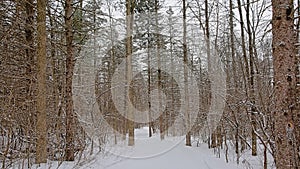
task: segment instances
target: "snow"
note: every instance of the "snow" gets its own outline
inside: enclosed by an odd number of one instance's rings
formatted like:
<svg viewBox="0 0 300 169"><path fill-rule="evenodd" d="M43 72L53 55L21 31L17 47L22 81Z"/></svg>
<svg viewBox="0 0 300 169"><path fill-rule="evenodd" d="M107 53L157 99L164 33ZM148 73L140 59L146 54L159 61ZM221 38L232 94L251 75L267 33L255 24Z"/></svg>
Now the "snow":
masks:
<svg viewBox="0 0 300 169"><path fill-rule="evenodd" d="M154 134L154 136L150 138L148 136L148 129L147 127L135 130L135 146L131 147L127 145L127 141L123 141L118 140L118 144L116 146L113 141L100 148L105 149L100 152L97 150L97 146L94 147L94 154L90 156L90 150L84 151L80 159L78 155L74 162L49 161L41 166L34 165L30 169L186 169L258 169L263 168L263 145L258 141L258 156L251 156L251 149L247 149L240 153L238 158L235 151L233 142L228 140L228 157L229 163L225 163L225 147L222 149L208 149L207 143L202 143L200 138L193 139L193 146L189 147L185 146L185 137L174 137L168 136L162 142L160 139L159 134ZM276 169L272 156L268 150L267 156L268 160L268 169ZM8 168L26 168L27 163L15 162ZM237 159L239 159L239 164L237 164Z"/></svg>
<svg viewBox="0 0 300 169"><path fill-rule="evenodd" d="M99 153L90 159L81 159L81 162L63 162L58 168L57 162L49 162L45 165L41 167L36 166L32 168L52 168L67 169L71 168L82 169L186 169L238 169L238 165L234 164L226 163L224 158L218 158L214 155L212 150L208 149L206 144L203 144L198 147L194 146L190 147L185 146L185 137L167 137L162 142L158 134L150 138L148 136L148 128L143 128L135 131L135 146L131 147L127 146L125 142L115 145L107 146L105 152Z"/></svg>
<svg viewBox="0 0 300 169"><path fill-rule="evenodd" d="M198 148L190 147L186 147L182 142L169 151L160 155L155 156L151 158L137 159L124 159L117 163L115 163L107 167L107 169L118 169L122 168L129 169L161 169L159 168L166 169L182 169L186 168L191 169L229 169L233 169L238 168L233 165L227 164L221 159L219 159L213 156L211 151L206 148L202 146Z"/></svg>

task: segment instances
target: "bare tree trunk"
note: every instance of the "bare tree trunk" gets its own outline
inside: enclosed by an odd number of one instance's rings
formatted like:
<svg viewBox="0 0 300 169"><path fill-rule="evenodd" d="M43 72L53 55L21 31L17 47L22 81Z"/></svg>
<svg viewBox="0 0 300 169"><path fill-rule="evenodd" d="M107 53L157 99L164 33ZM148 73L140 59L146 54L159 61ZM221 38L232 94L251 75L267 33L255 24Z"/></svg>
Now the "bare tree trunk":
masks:
<svg viewBox="0 0 300 169"><path fill-rule="evenodd" d="M217 143L216 145L218 148L218 152L219 150L218 154L220 157L220 148L223 148L223 140L222 129L221 125L218 124L218 125L215 131ZM214 45L216 51L218 49L218 45L219 33L219 29L220 21L219 23L220 17L219 19L219 14L220 8L219 10L219 5L217 2L216 6L216 10L217 14L216 19L217 19L216 26L215 30L216 29Z"/></svg>
<svg viewBox="0 0 300 169"><path fill-rule="evenodd" d="M158 68L158 104L159 118L159 119L160 139L163 140L165 136L165 132L164 115L162 109L162 101L161 86L162 88L161 81L161 77L162 79L161 72L161 59L160 50L161 44L160 44L161 39L159 30L158 25L159 27L158 18L158 6L159 1L157 0L155 0L155 25L156 43L156 53Z"/></svg>
<svg viewBox="0 0 300 169"><path fill-rule="evenodd" d="M237 67L235 53L234 33L233 17L234 17L233 9L233 5L232 0L230 0L230 16L229 20L230 24L230 38L231 44L230 46L231 50L232 68L233 77L232 77L234 80L234 95L237 95L238 93L238 88L237 75L236 76L237 71ZM235 129L236 131L234 132L235 138L235 152L237 155L237 163L239 163L239 130L239 126L237 114L236 115L235 111L231 111L233 115L233 117L235 124ZM236 111L239 112L239 108L238 106ZM234 99L234 103L236 100L237 99ZM229 76L228 74L227 76Z"/></svg>
<svg viewBox="0 0 300 169"><path fill-rule="evenodd" d="M25 1L26 15L27 15L25 29L26 42L28 47L26 49L26 56L29 63L27 69L28 76L32 76L33 70L34 56L35 51L34 46L34 26L33 28L34 22L34 1L32 0L27 0ZM30 80L33 80L33 78L31 77ZM33 83L31 81L28 83ZM32 84L28 84L30 85Z"/></svg>
<svg viewBox="0 0 300 169"><path fill-rule="evenodd" d="M248 34L249 51L250 67L250 74L249 76L250 88L249 92L251 112L250 111L252 130L251 128L252 142L252 155L255 156L257 155L257 145L256 130L255 111L255 96L254 91L255 93L254 84L254 62L253 45L252 34L251 30L250 13L250 0L247 0L246 13L247 24Z"/></svg>
<svg viewBox="0 0 300 169"><path fill-rule="evenodd" d="M66 108L66 145L65 160L68 161L74 161L74 112L73 108L72 89L72 83L74 68L75 62L74 58L73 39L73 30L72 19L73 21L72 12L73 14L72 0L66 0L65 3L65 24L66 48L67 52L66 53L66 86L65 90Z"/></svg>
<svg viewBox="0 0 300 169"><path fill-rule="evenodd" d="M59 111L59 89L58 75L59 69L58 60L56 57L56 47L54 42L55 38L55 30L54 21L55 19L51 12L51 8L49 3L47 3L47 14L49 19L50 29L49 31L50 35L50 55L51 61L52 73L51 75L53 80L52 93L52 100L51 100L53 107L52 111L56 113L55 118L60 118L56 116ZM58 121L55 121L57 127L55 128L58 128L57 132L55 132L56 138L58 141L60 138L60 133L58 133L62 130L58 127L61 126Z"/></svg>
<svg viewBox="0 0 300 169"><path fill-rule="evenodd" d="M275 108L273 112L273 116L275 120L275 128L274 132L275 142L275 160L277 169L295 169L299 168L299 155L297 151L297 141L295 137L295 131L299 130L299 126L295 122L296 116L299 112L296 106L296 75L297 64L295 63L297 51L295 45L296 41L296 32L294 28L294 18L293 9L294 11L293 1L281 0L272 0L272 9L273 13L272 22L273 27L272 28L273 40L272 45L273 49L275 90Z"/></svg>
<svg viewBox="0 0 300 169"><path fill-rule="evenodd" d="M241 32L242 43L241 46L242 44L243 57L245 68L241 70L246 70L242 72L244 73L244 74L243 78L244 78L245 89L247 96L248 94L248 84L247 86L248 82L247 79L249 76L249 66L247 56L246 49L245 36L244 25L242 9L241 1L239 0L237 0L238 4L238 9L240 18L240 22Z"/></svg>
<svg viewBox="0 0 300 169"><path fill-rule="evenodd" d="M130 99L129 101L133 101L130 88L132 76L132 42L133 22L133 18L134 12L133 14L134 6L134 1L130 0L126 0L126 23L127 29L126 27L127 39L126 44L127 72L127 91L130 93L127 93ZM128 144L129 146L133 146L134 144L134 130L133 111L131 105L130 107L130 103L127 103L127 111L129 119L128 120L128 127L129 137Z"/></svg>
<svg viewBox="0 0 300 169"><path fill-rule="evenodd" d="M296 100L297 100L296 104L296 108L298 111L298 113L296 115L296 120L295 124L299 124L298 125L296 128L296 135L297 145L296 145L298 149L297 150L298 153L300 153L300 57L299 50L298 48L297 53L298 54L295 59L296 67ZM300 20L298 17L297 28L297 41L299 44L300 36ZM300 15L300 10L299 6L300 4L300 0L297 0L297 6L298 4L297 13L299 17ZM300 161L300 154L298 157L298 161Z"/></svg>
<svg viewBox="0 0 300 169"><path fill-rule="evenodd" d="M185 111L186 127L187 131L186 136L186 146L191 146L191 137L190 126L189 101L188 82L188 72L187 68L188 62L187 43L187 39L186 38L187 34L186 15L186 0L183 0L183 52L184 70L184 87L185 103Z"/></svg>
<svg viewBox="0 0 300 169"><path fill-rule="evenodd" d="M263 162L264 169L268 169L268 163L267 159L268 161L267 154L267 149L268 149L264 144L264 149L263 153L264 157L264 164Z"/></svg>
<svg viewBox="0 0 300 169"><path fill-rule="evenodd" d="M34 6L34 0L25 0L27 1L22 1L21 0L20 5L25 5L26 15L25 32L26 44L25 53L27 65L26 66L26 94L27 92L26 100L27 104L26 105L26 112L27 112L32 115L28 117L28 127L26 127L28 135L34 137L36 132L34 128L34 121L35 123L36 119L32 117L36 117L36 107L35 103L36 99L35 97L36 93L36 74L35 61L34 54L35 56L34 37L34 13L35 15ZM36 141L37 140L32 139L29 140L29 145L33 144L35 147ZM29 157L30 151L33 149L29 148L25 151L27 151L28 158ZM33 129L34 133L28 132ZM17 7L17 11L19 9L18 5ZM14 135L14 132L12 132L12 135ZM28 159L28 164L29 162L29 158Z"/></svg>
<svg viewBox="0 0 300 169"><path fill-rule="evenodd" d="M97 22L96 15L96 0L93 0L93 14L92 12L93 18L93 54L94 64L93 62L94 70L95 72L93 73L97 74L97 64L96 47L96 20ZM93 137L95 136L91 136L91 144L90 155L92 155L94 150L94 141ZM93 112L90 113L91 117L92 123L95 123L94 118L94 116ZM113 47L113 44L112 45Z"/></svg>
<svg viewBox="0 0 300 169"><path fill-rule="evenodd" d="M173 49L173 45L172 41L173 37L173 29L172 25L173 21L172 16L174 13L171 7L170 6L168 11L167 12L168 16L169 15L168 19L169 23L169 37L170 49L171 65L171 77L174 77L174 66ZM168 118L171 118L171 121L173 121L175 112L175 103L174 99L175 99L174 95L175 95L174 85L174 81L171 81L171 101L172 99L171 106L171 116ZM175 132L175 127L173 124L172 129L172 135L175 136L176 130Z"/></svg>
<svg viewBox="0 0 300 169"><path fill-rule="evenodd" d="M111 1L110 4L108 0L106 1L108 10L108 14L110 17L109 21L110 35L110 41L111 45L113 48L114 49L110 50L110 63L109 78L107 79L112 79L113 73L115 69L115 52L114 45L115 47L114 36L114 22L112 16L111 5ZM113 124L114 132L113 130L114 136L114 141L116 145L117 143L117 135L116 131L118 128L118 118L116 113L114 109L113 108L109 111L113 114L113 120L112 118ZM95 7L94 14L94 24L96 24L96 9ZM96 47L96 39L94 35L94 47ZM94 28L94 34L96 34L96 28ZM95 63L96 61L96 54L94 54L95 59ZM94 63L96 69L96 63L95 64ZM111 84L111 82L108 83ZM113 95L112 97L114 97ZM111 88L111 85L110 86Z"/></svg>
<svg viewBox="0 0 300 169"><path fill-rule="evenodd" d="M36 161L34 162L38 164L41 163L46 163L47 161L47 123L46 117L47 119L46 104L46 49L46 2L43 0L38 0L37 3L37 45L38 43L37 50L37 84L38 88L37 97L37 122L36 126L37 136Z"/></svg>
<svg viewBox="0 0 300 169"><path fill-rule="evenodd" d="M210 71L211 67L210 56L211 58L210 51L211 53L210 48L210 36L209 23L208 4L208 0L205 0L205 32L206 38L205 36L206 46L207 53L208 67L208 71Z"/></svg>
<svg viewBox="0 0 300 169"><path fill-rule="evenodd" d="M245 35L244 24L243 18L244 18L242 10L242 7L241 0L237 0L238 6L239 16L240 22L241 36L242 42L241 42L243 58L244 63L241 62L241 68L243 75L244 87L245 93L246 91L246 95L248 98L248 94L249 86L248 88L249 76L249 66L246 49ZM244 140L241 140L241 151L243 151L246 144ZM244 130L243 131L244 133Z"/></svg>
<svg viewBox="0 0 300 169"><path fill-rule="evenodd" d="M151 103L151 62L150 58L151 60L150 53L150 36L149 38L150 33L150 29L151 28L147 27L147 68L148 84L148 92L147 90L148 97L147 95L148 101L148 107L149 123L148 121L149 129L149 137L152 137L153 122L152 120ZM147 22L150 26L149 16L150 17L148 13L147 12L148 18Z"/></svg>
<svg viewBox="0 0 300 169"><path fill-rule="evenodd" d="M210 40L210 34L209 17L208 0L205 0L205 33L206 37L205 35L206 46L208 70L209 74L212 73L211 53ZM208 130L210 131L209 134L211 135L209 143L208 143L210 148L215 148L217 143L216 133L213 131ZM207 99L208 99L208 104L210 104L212 95L211 86L209 83L209 91ZM210 125L209 123L208 125Z"/></svg>

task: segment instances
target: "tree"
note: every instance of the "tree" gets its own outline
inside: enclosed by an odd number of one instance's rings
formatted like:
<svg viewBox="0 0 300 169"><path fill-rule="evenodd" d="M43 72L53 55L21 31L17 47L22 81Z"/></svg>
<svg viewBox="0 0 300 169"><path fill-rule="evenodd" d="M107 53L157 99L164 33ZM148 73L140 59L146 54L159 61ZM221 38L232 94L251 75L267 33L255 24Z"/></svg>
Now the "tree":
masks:
<svg viewBox="0 0 300 169"><path fill-rule="evenodd" d="M187 41L187 34L186 15L186 2L187 1L183 0L183 53L184 71L184 93L185 99L184 103L185 108L184 109L185 113L185 117L187 129L186 138L186 146L191 146L191 140L190 123L190 119L189 104L188 79L188 69L187 71L188 60Z"/></svg>
<svg viewBox="0 0 300 169"><path fill-rule="evenodd" d="M293 9L294 11L293 1L281 0L272 0L272 9L273 13L272 18L272 31L273 39L272 43L273 55L275 90L274 96L275 108L273 111L274 122L275 152L275 161L277 169L295 168L299 168L299 155L297 152L297 141L295 136L295 132L299 127L296 123L296 116L299 111L296 106L296 72L297 68L296 55L297 51L295 45L297 41L296 38L296 32L294 28L294 16Z"/></svg>
<svg viewBox="0 0 300 169"><path fill-rule="evenodd" d="M158 58L153 60L157 60L158 68L160 70L162 65L161 51L162 43L162 39L161 34L162 26L160 25L161 21L160 19L162 15L159 11L162 7L161 4L164 3L160 0L137 0L135 7L135 13L140 14L135 17L136 30L138 35L137 38L141 38L142 43L141 48L146 48L147 52L147 58L148 90L147 99L148 97L149 130L149 137L151 137L153 132L155 131L154 126L154 121L155 121L152 117L151 106L152 108L150 95L151 91L151 81L153 81L153 78L151 78L151 52L150 48L154 46L155 48L155 57ZM161 71L159 71L157 73L158 100L159 112L161 116L159 116L159 120L160 136L163 140L166 130L165 117L164 119L165 114L163 112L161 102L162 104L161 97L162 84L161 82L163 77Z"/></svg>
<svg viewBox="0 0 300 169"><path fill-rule="evenodd" d="M127 36L126 43L126 58L127 74L126 79L127 77L127 94L131 101L132 96L130 92L130 88L132 76L132 42L133 24L134 13L133 12L134 8L134 4L135 2L131 0L126 0L126 32ZM133 146L134 144L134 130L133 111L131 105L130 107L130 103L127 103L127 111L129 119L128 120L128 127L129 137L128 144L129 146Z"/></svg>
<svg viewBox="0 0 300 169"><path fill-rule="evenodd" d="M37 50L37 80L38 86L37 84L38 89L37 96L37 127L36 125L37 135L36 162L37 164L42 163L46 163L47 161L47 125L46 120L47 116L46 105L46 5L45 1L41 0L37 0L37 45L38 43Z"/></svg>
<svg viewBox="0 0 300 169"><path fill-rule="evenodd" d="M161 36L159 33L158 17L159 1L157 0L155 0L155 7L154 5L155 11L155 24L156 42L156 53L158 68L158 106L158 110L160 115L159 118L160 137L161 140L163 140L165 136L165 131L164 116L162 108L162 91L161 93L162 87L162 80L161 59L161 52L160 54L161 48Z"/></svg>
<svg viewBox="0 0 300 169"><path fill-rule="evenodd" d="M231 41L230 47L231 51L232 67L233 72L232 77L234 80L234 95L237 95L238 93L238 86L237 77L236 73L237 73L236 67L235 50L234 33L234 24L233 20L234 16L233 9L233 4L232 0L229 1L230 15L229 21L230 27L230 43ZM239 124L237 118L237 114L233 111L232 110L233 117L235 124L236 128L235 126L235 152L237 155L237 163L239 163ZM228 78L230 77L229 73L228 75L227 74ZM237 112L239 112L239 109L237 109Z"/></svg>
<svg viewBox="0 0 300 169"><path fill-rule="evenodd" d="M72 85L73 75L75 63L74 55L73 42L73 27L72 23L73 17L73 8L72 6L73 0L66 0L65 3L65 26L66 58L66 86L65 90L66 108L66 145L65 160L68 161L74 161L74 130L74 116L72 92Z"/></svg>
<svg viewBox="0 0 300 169"><path fill-rule="evenodd" d="M247 53L246 42L245 27L244 19L242 8L241 0L237 0L238 6L239 17L240 23L241 34L241 38L242 56L243 61L240 61L241 68L244 85L244 91L247 98L249 98L249 91L250 73L248 60ZM247 17L248 24L248 29L250 29L249 13L249 9L248 8ZM253 137L254 131L251 127L252 135L252 142L255 146L255 138ZM244 150L245 140L241 140L242 145L241 147L241 151L243 151ZM249 42L249 44L251 47L252 49L252 42ZM247 33L251 36L251 32ZM254 55L252 51L250 55ZM251 104L251 108L253 109L253 107ZM243 130L244 133L245 129L245 127ZM254 100L250 100L251 102ZM249 6L246 7L249 8ZM250 37L249 41L251 39ZM252 87L254 87L253 84ZM244 116L243 114L242 118Z"/></svg>
<svg viewBox="0 0 300 169"><path fill-rule="evenodd" d="M252 126L251 133L252 141L251 139L252 145L252 155L255 156L257 155L257 142L256 131L255 112L255 100L254 77L254 73L255 75L254 68L254 57L253 48L254 44L253 43L251 26L250 19L250 0L247 0L246 11L247 26L248 36L249 54L249 63L250 69L249 80L250 86L249 93L249 97L251 106L251 120Z"/></svg>

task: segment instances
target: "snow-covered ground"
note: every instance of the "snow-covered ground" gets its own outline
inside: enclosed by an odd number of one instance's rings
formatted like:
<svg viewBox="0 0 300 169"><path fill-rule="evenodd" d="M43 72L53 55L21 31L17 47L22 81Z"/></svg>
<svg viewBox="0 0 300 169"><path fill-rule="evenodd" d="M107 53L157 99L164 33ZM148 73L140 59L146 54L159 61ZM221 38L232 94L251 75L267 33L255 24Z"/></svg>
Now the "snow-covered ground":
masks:
<svg viewBox="0 0 300 169"><path fill-rule="evenodd" d="M79 161L71 162L64 162L59 164L59 162L49 162L43 166L33 166L32 169L112 169L263 169L263 162L261 146L258 146L259 155L255 157L251 156L251 150L245 150L239 159L239 165L236 164L236 155L234 152L233 147L229 142L228 146L229 148L228 157L229 163L225 163L225 150L221 148L220 153L215 152L211 149L208 149L207 144L199 144L198 148L196 141L192 147L185 146L185 137L166 137L162 142L158 134L150 138L148 136L148 128L144 128L135 130L135 146L129 147L126 142L119 142L116 146L113 142L111 145L106 145L105 150L91 156L86 152ZM274 169L274 163L269 153L268 158L268 169ZM220 154L218 159L216 154ZM21 167L15 166L17 168Z"/></svg>
<svg viewBox="0 0 300 169"><path fill-rule="evenodd" d="M155 135L148 139L148 128L143 128L136 131L135 147L130 147L120 144L116 146L107 147L105 153L99 153L93 157L81 159L79 163L65 162L58 166L56 162L49 162L46 166L40 167L35 166L32 168L51 168L68 169L72 168L79 169L151 169L236 169L240 168L236 164L230 163L226 163L224 158L217 158L213 153L213 151L208 149L206 144L203 144L198 147L194 146L192 147L188 147L184 145L185 142L184 137L176 137L178 138L171 137L167 138L163 141L160 140L159 135Z"/></svg>

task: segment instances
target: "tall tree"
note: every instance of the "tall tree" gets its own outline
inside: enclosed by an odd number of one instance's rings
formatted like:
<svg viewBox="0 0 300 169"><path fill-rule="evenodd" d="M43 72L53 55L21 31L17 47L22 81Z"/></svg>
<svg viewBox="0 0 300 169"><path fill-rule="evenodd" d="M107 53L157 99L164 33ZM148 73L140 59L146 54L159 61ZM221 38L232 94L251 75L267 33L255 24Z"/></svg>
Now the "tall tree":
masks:
<svg viewBox="0 0 300 169"><path fill-rule="evenodd" d="M243 16L241 0L237 0L238 5L239 17L240 21L241 37L242 43L241 41L242 48L242 52L244 64L243 75L245 87L245 91L247 95L248 93L248 79L247 79L249 76L249 65L247 57L246 46L245 33L244 26L244 22L243 20L244 16Z"/></svg>
<svg viewBox="0 0 300 169"><path fill-rule="evenodd" d="M291 168L295 169L299 168L299 155L296 148L297 142L294 131L299 130L299 125L295 123L296 115L299 111L296 106L296 75L297 64L295 59L297 51L295 45L297 41L296 38L296 32L294 28L294 15L293 11L294 9L293 0L272 0L272 9L273 13L272 18L272 29L273 39L272 43L273 53L274 73L275 87L275 96L274 100L275 104L275 108L273 112L275 131L274 129L275 145L275 161L277 169L282 169Z"/></svg>
<svg viewBox="0 0 300 169"><path fill-rule="evenodd" d="M133 26L134 12L133 14L134 8L134 3L136 3L132 0L126 0L126 32L127 36L126 43L126 55L127 77L126 75L127 81L127 94L130 99L129 101L132 101L132 97L131 95L130 88L132 76L132 52L133 54L132 45L132 40ZM134 131L133 110L129 103L127 103L127 111L129 119L128 120L128 127L129 137L128 144L129 146L133 146L134 144Z"/></svg>
<svg viewBox="0 0 300 169"><path fill-rule="evenodd" d="M150 44L150 36L149 38L150 32L150 22L151 24L150 15L151 15L150 11L147 11L147 72L148 84L147 88L148 88L147 94L148 102L148 107L149 123L148 122L149 130L149 137L152 137L152 131L154 128L154 122L152 120L151 103L151 61Z"/></svg>
<svg viewBox="0 0 300 169"><path fill-rule="evenodd" d="M184 70L184 91L185 99L184 103L185 107L184 109L185 111L185 115L187 130L188 128L186 135L186 146L191 146L191 133L189 129L190 127L190 119L189 104L188 79L188 72L187 68L188 62L187 43L187 33L186 14L186 0L183 0L183 52Z"/></svg>
<svg viewBox="0 0 300 169"><path fill-rule="evenodd" d="M253 46L254 48L253 42L251 25L250 18L250 0L247 0L246 11L247 28L248 36L249 54L249 63L250 69L249 80L250 86L249 93L249 97L251 106L251 119L252 127L251 131L252 139L252 155L255 156L257 155L257 143L256 130L255 111L255 100L254 77L254 73L255 75L254 68L254 59Z"/></svg>
<svg viewBox="0 0 300 169"><path fill-rule="evenodd" d="M166 13L168 14L169 36L170 52L171 64L171 77L174 77L174 58L173 50L174 50L173 44L174 32L174 26L173 28L174 21L173 17L174 11L173 12L171 5ZM175 101L174 102L175 97L175 92L174 88L175 86L174 81L171 81L171 101L172 99L171 106L171 113L174 114L175 110L175 105L174 107ZM172 126L172 135L175 136L175 126ZM175 118L173 117L175 116L171 115L171 120Z"/></svg>
<svg viewBox="0 0 300 169"><path fill-rule="evenodd" d="M236 72L237 74L236 65L235 47L234 36L234 24L233 20L234 16L233 8L233 4L232 0L229 1L230 15L229 21L230 27L230 46L231 50L232 68L233 74L232 74L234 81L234 93L235 95L238 94L238 86L237 77ZM237 114L233 111L232 111L234 122L235 120L235 152L237 155L237 163L239 163L239 124L237 118ZM228 75L228 79L229 77L229 73ZM238 111L239 113L239 108Z"/></svg>
<svg viewBox="0 0 300 169"><path fill-rule="evenodd" d="M161 56L160 52L161 44L161 36L159 30L158 13L159 5L159 1L157 0L155 0L155 7L154 5L155 11L155 24L156 42L156 53L158 68L158 103L159 105L158 110L160 115L159 118L160 137L161 140L163 140L165 135L164 115L163 113L162 106L162 96L161 92L162 88L162 81L161 64Z"/></svg>
<svg viewBox="0 0 300 169"><path fill-rule="evenodd" d="M242 57L243 61L239 61L242 73L242 77L244 82L244 91L246 95L247 99L248 98L249 92L248 90L249 86L248 81L249 83L249 65L248 61L246 43L245 28L244 17L242 9L243 5L241 4L241 0L237 0L239 15L240 28L241 32L241 37ZM241 140L241 150L242 152L245 146L245 140ZM242 131L243 132L245 131L245 127Z"/></svg>
<svg viewBox="0 0 300 169"><path fill-rule="evenodd" d="M47 116L46 107L46 55L46 2L43 0L38 0L37 3L37 45L38 43L37 50L37 85L38 89L37 96L37 122L36 124L37 138L36 159L36 163L46 163L47 161L47 125L46 120Z"/></svg>
<svg viewBox="0 0 300 169"><path fill-rule="evenodd" d="M65 0L65 27L66 49L66 86L65 90L66 97L65 95L66 103L66 145L65 160L68 161L74 161L74 112L73 108L72 89L72 83L74 70L75 62L74 58L73 39L73 21L72 23L73 17L73 0Z"/></svg>
<svg viewBox="0 0 300 169"><path fill-rule="evenodd" d="M209 11L209 7L208 0L205 0L204 2L205 8L204 10L205 14L205 39L206 47L207 63L208 71L210 78L213 68L212 70L212 65L211 60L212 62L211 53L211 49L210 42L211 44L210 35L210 30ZM209 147L215 148L216 146L216 133L213 131L210 132L211 136L209 138L209 142L208 140ZM208 98L207 97L208 102L211 102L211 91ZM211 85L209 85L210 90L211 89Z"/></svg>

